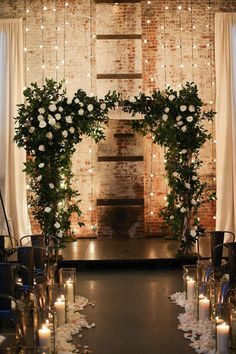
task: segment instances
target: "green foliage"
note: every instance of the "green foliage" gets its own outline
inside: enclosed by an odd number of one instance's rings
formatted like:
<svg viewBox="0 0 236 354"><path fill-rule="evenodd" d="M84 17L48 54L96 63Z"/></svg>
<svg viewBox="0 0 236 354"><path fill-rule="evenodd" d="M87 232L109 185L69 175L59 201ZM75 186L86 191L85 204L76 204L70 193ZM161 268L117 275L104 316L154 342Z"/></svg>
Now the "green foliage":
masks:
<svg viewBox="0 0 236 354"><path fill-rule="evenodd" d="M202 162L199 156L199 151L202 146L211 136L205 128L205 122L212 120L215 114L212 110L206 112L202 110L203 102L198 95L197 86L192 83L187 83L177 92L169 87L164 91L154 91L151 96L147 96L141 93L133 102L127 100L123 102L124 110L131 113L134 117L137 112L144 114L144 120L133 120L133 129L145 135L151 133L154 142L165 147L165 169L169 187L169 192L167 198L167 205L162 209L161 214L165 223L171 227L173 234L180 239L180 246L179 253L184 254L188 254L191 250L192 246L199 234L204 230L197 216L199 208L205 202L214 198L213 196L207 196L205 192L207 187L206 183L201 182L198 172Z"/></svg>
<svg viewBox="0 0 236 354"><path fill-rule="evenodd" d="M79 201L78 191L73 189L72 184L71 160L77 143L81 141L84 135L90 136L97 142L104 138L103 126L108 122L108 111L116 107L119 97L115 92L107 94L102 100L94 96L90 97L81 89L77 91L71 101L66 96L66 91L62 82L58 83L53 80L46 80L46 84L39 88L38 83L33 83L24 91L25 103L19 105L18 115L15 119L16 132L14 139L18 146L26 150L28 158L25 164L25 171L30 178L29 182L31 191L30 196L30 205L34 216L38 221L44 233L57 236L61 244L67 239L74 237L71 228L71 217L73 213L81 216L81 211L78 205ZM80 226L84 225L79 222Z"/></svg>

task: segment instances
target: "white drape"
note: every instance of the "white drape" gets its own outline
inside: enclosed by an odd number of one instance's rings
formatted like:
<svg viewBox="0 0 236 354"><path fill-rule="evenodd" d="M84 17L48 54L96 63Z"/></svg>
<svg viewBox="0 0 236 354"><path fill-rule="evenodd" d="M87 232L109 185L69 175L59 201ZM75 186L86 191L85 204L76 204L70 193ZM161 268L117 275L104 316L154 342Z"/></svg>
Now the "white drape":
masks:
<svg viewBox="0 0 236 354"><path fill-rule="evenodd" d="M216 160L217 199L216 204L217 209L216 216L216 230L226 230L236 232L236 13L217 13L215 16L215 48L216 70Z"/></svg>
<svg viewBox="0 0 236 354"><path fill-rule="evenodd" d="M26 191L25 174L21 171L24 167L25 153L24 149L19 149L13 141L14 133L14 118L17 114L17 104L22 103L23 99L22 93L23 89L23 46L22 19L1 19L0 22L0 186L12 235L19 237L30 232L26 196ZM8 234L2 211L2 207L0 204L0 234Z"/></svg>

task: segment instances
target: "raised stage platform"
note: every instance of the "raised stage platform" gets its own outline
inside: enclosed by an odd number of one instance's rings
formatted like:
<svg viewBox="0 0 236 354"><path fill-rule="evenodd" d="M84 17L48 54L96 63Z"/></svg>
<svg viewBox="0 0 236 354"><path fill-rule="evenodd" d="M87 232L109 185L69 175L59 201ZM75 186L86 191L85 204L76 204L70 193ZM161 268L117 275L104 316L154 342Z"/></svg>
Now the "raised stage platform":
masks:
<svg viewBox="0 0 236 354"><path fill-rule="evenodd" d="M169 267L181 265L188 262L188 260L176 256L179 245L179 241L175 240L167 240L163 238L136 238L129 239L119 238L101 238L99 239L79 239L74 242L67 243L66 247L61 251L62 259L60 262L60 267L78 267L82 268L113 267L142 266L149 267ZM202 258L210 257L209 237L204 237L200 243L200 253ZM190 259L189 262L197 260ZM197 252L197 246L195 250Z"/></svg>

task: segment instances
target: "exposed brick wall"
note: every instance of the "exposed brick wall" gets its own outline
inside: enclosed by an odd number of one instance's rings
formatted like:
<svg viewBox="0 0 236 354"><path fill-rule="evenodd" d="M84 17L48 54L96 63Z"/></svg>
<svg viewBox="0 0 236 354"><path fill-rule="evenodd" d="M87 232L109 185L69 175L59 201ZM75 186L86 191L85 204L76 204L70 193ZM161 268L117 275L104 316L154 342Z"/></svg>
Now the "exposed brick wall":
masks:
<svg viewBox="0 0 236 354"><path fill-rule="evenodd" d="M79 87L85 89L88 93L92 92L101 96L110 89L117 89L127 97L132 96L142 90L148 93L154 88L163 89L167 83L176 88L186 81L193 81L198 85L200 94L206 104L206 108L214 107L215 89L214 50L214 12L219 11L236 10L236 0L184 0L177 2L173 0L152 0L150 6L146 0L135 4L96 4L87 0L70 0L65 7L65 1L27 0L1 0L0 18L25 17L24 25L30 30L25 32L25 74L26 84L35 81L42 83L45 76L59 80L63 78L67 80L68 94L72 95ZM98 172L98 147L87 138L78 147L73 160L74 182L81 194L83 217L86 227L81 229L77 228L73 218L73 227L79 236L97 235L96 230L92 232L91 227L100 223L100 215L97 211L96 202L99 193L98 188L100 184L98 177L103 178ZM158 215L160 208L164 205L167 186L164 178L163 151L159 146L153 146L151 138L147 136L144 140L144 223L146 236L160 234L161 221ZM202 176L214 191L215 185L215 148L213 142L208 142L201 152L203 163L201 171ZM142 79L110 79L96 80L96 75L101 72L105 73L142 72ZM202 208L200 215L202 222L211 230L214 226L215 205L207 205ZM107 34L142 34L142 39L117 40L97 39L95 35L104 35ZM214 134L214 124L208 124L207 128ZM39 232L36 224L32 219L33 231ZM47 11L42 11L42 5L47 7ZM88 173L92 165L93 173ZM149 178L152 170L154 177ZM150 197L151 189L155 194ZM192 2L192 11L188 9ZM114 187L106 185L106 189ZM182 9L177 8L181 3ZM55 4L57 12L53 10ZM45 70L41 68L45 63ZM44 46L41 50L42 40ZM44 30L40 29L43 24ZM91 153L89 147L93 148Z"/></svg>

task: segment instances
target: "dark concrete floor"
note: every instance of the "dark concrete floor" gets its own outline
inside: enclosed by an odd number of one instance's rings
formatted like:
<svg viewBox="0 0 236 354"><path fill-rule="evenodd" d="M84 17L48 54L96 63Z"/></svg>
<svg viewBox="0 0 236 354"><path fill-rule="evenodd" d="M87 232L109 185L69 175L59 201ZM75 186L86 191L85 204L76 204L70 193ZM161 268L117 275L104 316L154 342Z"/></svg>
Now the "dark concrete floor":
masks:
<svg viewBox="0 0 236 354"><path fill-rule="evenodd" d="M189 342L184 337L182 331L177 330L178 321L177 317L181 309L170 301L169 296L174 292L182 290L182 270L144 270L78 271L78 278L77 294L88 298L95 306L87 306L85 312L89 323L95 322L97 327L83 330L83 337L79 339L79 343L83 345L89 345L93 354L191 354L195 352L189 347Z"/></svg>

